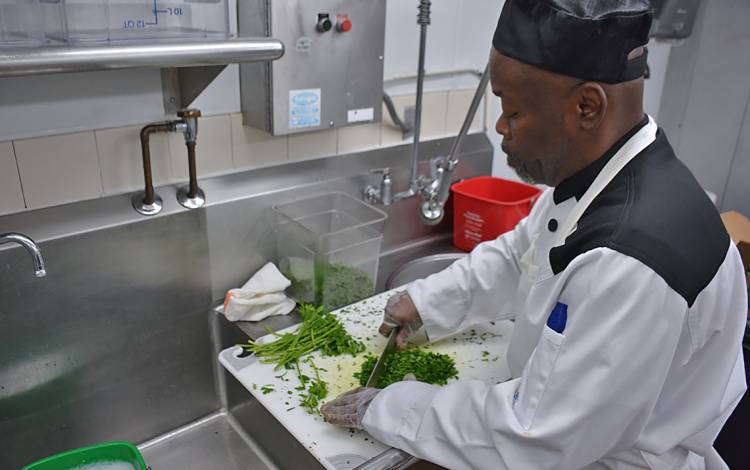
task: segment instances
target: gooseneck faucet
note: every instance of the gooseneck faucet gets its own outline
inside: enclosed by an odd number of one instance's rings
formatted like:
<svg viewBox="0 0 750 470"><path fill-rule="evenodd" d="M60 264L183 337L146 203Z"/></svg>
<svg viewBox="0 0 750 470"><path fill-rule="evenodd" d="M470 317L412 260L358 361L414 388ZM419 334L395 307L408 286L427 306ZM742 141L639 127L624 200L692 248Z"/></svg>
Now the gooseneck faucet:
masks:
<svg viewBox="0 0 750 470"><path fill-rule="evenodd" d="M198 118L202 115L198 109L185 109L176 113L180 119L176 120L149 124L142 128L140 135L145 185L144 191L134 194L131 200L134 209L142 215L150 216L158 214L163 208L162 198L154 191L149 143L151 134L155 133L178 132L183 134L186 143L188 156L189 178L189 186L179 188L177 195L178 202L184 207L192 209L202 207L205 202L205 195L198 185L197 180L196 155L195 151L198 127Z"/></svg>
<svg viewBox="0 0 750 470"><path fill-rule="evenodd" d="M0 234L0 245L8 243L16 243L24 247L31 256L33 263L36 277L45 277L47 274L43 257L40 249L36 242L23 234L10 232L6 233Z"/></svg>

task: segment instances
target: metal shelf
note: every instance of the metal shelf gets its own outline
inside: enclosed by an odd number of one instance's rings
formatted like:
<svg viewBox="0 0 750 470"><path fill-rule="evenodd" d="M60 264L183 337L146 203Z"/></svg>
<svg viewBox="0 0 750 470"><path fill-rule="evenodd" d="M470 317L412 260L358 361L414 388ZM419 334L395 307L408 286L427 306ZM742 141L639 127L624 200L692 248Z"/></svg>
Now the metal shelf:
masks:
<svg viewBox="0 0 750 470"><path fill-rule="evenodd" d="M229 64L276 60L284 55L284 46L281 41L270 38L235 38L233 39L210 40L204 39L156 40L147 43L143 41L100 45L61 45L21 48L0 48L0 78L61 73L85 72L142 67L161 68L165 114L173 114L179 109L187 107L214 78Z"/></svg>
<svg viewBox="0 0 750 470"><path fill-rule="evenodd" d="M139 67L154 67L161 68L222 65L237 63L272 60L280 58L284 53L284 47L280 40L265 38L237 38L218 40L180 40L161 41L145 44L141 41L124 44L94 45L67 45L21 48L0 48L0 77L106 70Z"/></svg>

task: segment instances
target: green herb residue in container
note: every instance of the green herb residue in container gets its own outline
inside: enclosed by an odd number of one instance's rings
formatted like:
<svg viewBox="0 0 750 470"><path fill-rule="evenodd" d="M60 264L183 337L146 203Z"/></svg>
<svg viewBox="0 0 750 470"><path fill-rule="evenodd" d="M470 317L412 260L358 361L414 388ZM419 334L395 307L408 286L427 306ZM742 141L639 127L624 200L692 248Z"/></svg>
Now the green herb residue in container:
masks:
<svg viewBox="0 0 750 470"><path fill-rule="evenodd" d="M332 310L345 306L366 298L373 294L373 282L369 275L360 269L339 263L327 263L319 262L314 264L314 272L304 266L297 266L303 263L290 261L290 268L282 273L292 282L286 293L300 302L308 302Z"/></svg>

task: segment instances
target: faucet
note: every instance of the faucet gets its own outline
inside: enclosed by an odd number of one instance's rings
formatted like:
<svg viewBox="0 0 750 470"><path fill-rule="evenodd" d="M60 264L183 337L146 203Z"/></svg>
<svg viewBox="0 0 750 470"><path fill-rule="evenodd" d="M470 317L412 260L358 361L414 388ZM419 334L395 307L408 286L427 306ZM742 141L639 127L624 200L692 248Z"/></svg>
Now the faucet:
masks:
<svg viewBox="0 0 750 470"><path fill-rule="evenodd" d="M452 175L458 163L458 153L462 143L472 123L478 107L489 82L489 64L487 64L474 95L461 128L454 140L447 158L438 157L435 161L436 169L433 179L425 184L421 188L422 203L419 210L420 221L428 225L437 225L444 216L444 207L450 194L450 188L452 181Z"/></svg>
<svg viewBox="0 0 750 470"><path fill-rule="evenodd" d="M163 200L155 191L153 185L149 140L151 134L162 132L179 132L183 134L187 146L189 175L189 185L178 189L177 194L178 202L184 207L192 209L202 207L205 203L205 195L198 185L197 180L196 157L195 151L198 127L198 117L202 116L198 109L181 109L177 114L180 119L176 120L148 124L141 129L140 136L144 172L145 188L143 192L136 193L131 200L134 209L142 215L150 216L158 214L163 208Z"/></svg>
<svg viewBox="0 0 750 470"><path fill-rule="evenodd" d="M366 201L373 204L389 205L400 200L415 196L419 193L422 182L418 170L419 159L418 155L421 126L423 87L425 72L424 68L426 52L427 27L431 23L430 14L431 0L419 0L417 23L420 27L420 36L416 90L416 98L413 131L413 140L411 154L411 171L408 188L404 191L391 195L390 190L390 172L388 168L374 171L383 174L381 189L370 186L365 187L364 196ZM387 195L381 193L382 188L387 185L389 191Z"/></svg>
<svg viewBox="0 0 750 470"><path fill-rule="evenodd" d="M411 156L411 172L408 189L392 195L390 169L386 168L372 171L383 175L379 188L368 184L364 191L364 198L368 203L388 205L401 200L419 195L422 199L418 214L421 221L427 225L436 225L443 219L445 204L449 196L453 173L458 163L458 152L474 118L489 81L489 63L485 68L460 131L454 140L447 158L439 157L431 161L431 165L434 169L432 177L428 178L418 173L419 158L418 153L420 135L425 56L427 27L430 23L430 0L420 0L419 5L418 23L421 29L418 65L414 133Z"/></svg>
<svg viewBox="0 0 750 470"><path fill-rule="evenodd" d="M30 238L22 234L10 232L6 233L0 234L0 245L13 242L23 246L31 256L33 261L36 277L45 277L47 274L43 257L39 246Z"/></svg>

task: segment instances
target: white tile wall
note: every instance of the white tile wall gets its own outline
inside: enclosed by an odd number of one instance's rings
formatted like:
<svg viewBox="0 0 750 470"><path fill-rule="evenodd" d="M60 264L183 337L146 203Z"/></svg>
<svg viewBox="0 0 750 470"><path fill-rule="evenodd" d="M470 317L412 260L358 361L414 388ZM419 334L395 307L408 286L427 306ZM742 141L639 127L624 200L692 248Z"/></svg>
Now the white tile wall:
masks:
<svg viewBox="0 0 750 470"><path fill-rule="evenodd" d="M144 185L139 133L142 125L109 129L0 143L0 214L60 204L138 190ZM197 159L199 177L311 158L359 151L403 143L401 131L393 124L384 107L382 122L287 136L276 136L242 125L242 115L238 113L200 118L199 125ZM425 93L422 121L422 138L426 140L445 137L458 131L473 94L472 89L458 91ZM181 134L151 134L150 145L155 186L188 180L186 148ZM398 112L403 116L405 107L415 104L413 94L393 97ZM472 131L482 131L481 111L474 120Z"/></svg>
<svg viewBox="0 0 750 470"><path fill-rule="evenodd" d="M435 92L433 93L425 93L423 97L422 126L421 124L421 138L428 140L443 137L447 134L446 128L448 109L448 100L447 93L443 92Z"/></svg>
<svg viewBox="0 0 750 470"><path fill-rule="evenodd" d="M301 134L291 135L288 137L289 153L289 160L293 161L324 156L336 155L337 151L337 129L332 130L316 131Z"/></svg>
<svg viewBox="0 0 750 470"><path fill-rule="evenodd" d="M93 131L15 141L14 146L27 207L32 209L99 197L103 194L101 175L99 169L97 150Z"/></svg>
<svg viewBox="0 0 750 470"><path fill-rule="evenodd" d="M444 137L447 133L448 92L432 92L423 94L423 103L420 139L427 140ZM385 106L383 106L383 117L381 131L381 146L397 145L403 143L401 130L392 122ZM404 119L404 111L407 106L415 106L415 97L411 95L393 96L394 106L400 117Z"/></svg>
<svg viewBox="0 0 750 470"><path fill-rule="evenodd" d="M95 136L104 194L110 195L138 190L144 187L144 179L140 137L140 131L143 126L128 126L128 127L99 130L95 131ZM153 180L156 186L168 184L170 180L169 150L167 134L158 133L150 135L150 151Z"/></svg>
<svg viewBox="0 0 750 470"><path fill-rule="evenodd" d="M202 177L230 172L233 168L232 154L231 122L229 115L199 118L196 151L196 164L198 177ZM187 150L183 135L179 133L169 133L169 145L172 174L173 181L187 181L189 177L188 167Z"/></svg>
<svg viewBox="0 0 750 470"><path fill-rule="evenodd" d="M446 132L449 134L456 134L459 132L467 113L473 97L475 90L456 90L448 92ZM483 101L478 107L470 128L469 133L481 132L483 129L482 121L485 108Z"/></svg>
<svg viewBox="0 0 750 470"><path fill-rule="evenodd" d="M382 108L381 135L380 140L381 146L389 146L402 144L404 140L402 136L402 132L400 128L394 124L388 112L387 108L384 104ZM406 107L414 104L414 96L405 95L403 96L396 96L392 97L395 109L399 116L404 120L404 110Z"/></svg>
<svg viewBox="0 0 750 470"><path fill-rule="evenodd" d="M242 169L282 163L288 160L287 136L275 137L265 132L243 125L241 114L235 113L230 116L231 122L232 149L234 168Z"/></svg>
<svg viewBox="0 0 750 470"><path fill-rule="evenodd" d="M351 126L338 129L338 153L343 154L372 149L380 146L380 141L381 123L371 123L369 124Z"/></svg>
<svg viewBox="0 0 750 470"><path fill-rule="evenodd" d="M19 211L25 209L23 195L12 142L0 142L0 215Z"/></svg>

